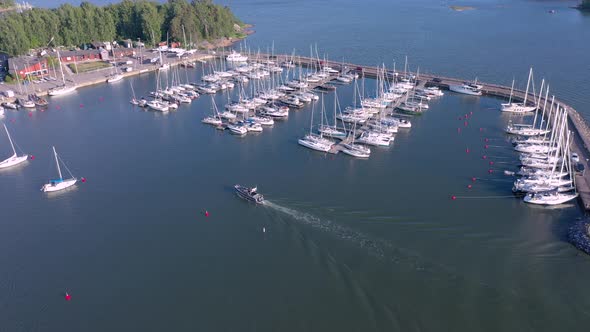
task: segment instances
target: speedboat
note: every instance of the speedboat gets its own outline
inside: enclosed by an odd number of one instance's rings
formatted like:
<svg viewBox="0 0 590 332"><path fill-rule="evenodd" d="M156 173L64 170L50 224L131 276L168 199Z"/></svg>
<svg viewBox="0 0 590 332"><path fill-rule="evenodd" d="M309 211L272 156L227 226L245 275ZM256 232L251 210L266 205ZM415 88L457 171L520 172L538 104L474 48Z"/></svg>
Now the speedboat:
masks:
<svg viewBox="0 0 590 332"><path fill-rule="evenodd" d="M264 198L263 195L259 194L257 191L257 187L250 188L239 185L235 185L234 187L236 191L236 193L239 197L251 202L258 204L262 204L264 202Z"/></svg>
<svg viewBox="0 0 590 332"><path fill-rule="evenodd" d="M244 126L242 122L235 124L229 124L227 127L230 131L232 134L239 135L245 135L248 131L245 125Z"/></svg>

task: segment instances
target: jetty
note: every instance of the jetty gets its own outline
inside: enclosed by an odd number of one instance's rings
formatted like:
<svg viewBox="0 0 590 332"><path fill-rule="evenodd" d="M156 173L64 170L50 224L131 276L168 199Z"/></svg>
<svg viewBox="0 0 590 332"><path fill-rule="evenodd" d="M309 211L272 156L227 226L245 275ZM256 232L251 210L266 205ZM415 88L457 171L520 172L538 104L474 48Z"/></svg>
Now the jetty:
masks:
<svg viewBox="0 0 590 332"><path fill-rule="evenodd" d="M299 65L306 67L328 66L336 70L355 72L365 77L376 79L383 69L378 67L331 61L302 56L257 54L249 58L254 61L266 61L287 62L294 61ZM574 108L565 102L556 98L554 102L567 111L569 129L575 134L571 149L580 156L580 162L586 171L589 167L590 155L590 126ZM434 86L448 90L451 85L460 85L464 83L465 79L440 76L438 75L420 73L416 78L419 86ZM584 171L575 175L575 184L581 201L585 210L590 210L590 174ZM477 82L483 86L481 95L505 99L509 99L511 87L502 85L484 82ZM524 102L526 92L514 88L512 95L513 102ZM384 76L390 79L395 75L408 76L414 73L400 71L395 73L389 69ZM538 101L539 106L546 102L544 96L537 96L529 92L527 99ZM331 148L330 153L339 153L342 143L350 143L347 139ZM393 103L393 108L398 107L401 100ZM222 53L221 57L228 53ZM331 76L330 79L336 78Z"/></svg>

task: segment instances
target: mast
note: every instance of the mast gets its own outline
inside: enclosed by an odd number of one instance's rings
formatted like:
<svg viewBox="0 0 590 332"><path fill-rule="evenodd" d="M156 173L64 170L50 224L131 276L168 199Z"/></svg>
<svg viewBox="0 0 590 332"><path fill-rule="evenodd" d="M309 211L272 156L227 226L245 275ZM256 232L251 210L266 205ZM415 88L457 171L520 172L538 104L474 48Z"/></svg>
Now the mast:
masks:
<svg viewBox="0 0 590 332"><path fill-rule="evenodd" d="M313 118L314 109L315 103L312 103L311 115L310 128L310 133L308 134L312 135Z"/></svg>
<svg viewBox="0 0 590 332"><path fill-rule="evenodd" d="M511 88L509 99L508 105L509 104L510 106L511 102L513 93L514 85L515 81L513 77Z"/></svg>
<svg viewBox="0 0 590 332"><path fill-rule="evenodd" d="M62 180L63 180L61 170L59 164L58 157L54 146L52 146L56 163L57 168L59 175L59 179Z"/></svg>
<svg viewBox="0 0 590 332"><path fill-rule="evenodd" d="M12 149L14 153L14 156L16 156L16 151L10 135L5 124L3 124L4 127L10 142Z"/></svg>
<svg viewBox="0 0 590 332"><path fill-rule="evenodd" d="M529 88L532 75L533 71L533 70L531 66L529 73L528 81L527 82L527 86L524 98L523 105L524 106L526 106L526 102L527 102Z"/></svg>

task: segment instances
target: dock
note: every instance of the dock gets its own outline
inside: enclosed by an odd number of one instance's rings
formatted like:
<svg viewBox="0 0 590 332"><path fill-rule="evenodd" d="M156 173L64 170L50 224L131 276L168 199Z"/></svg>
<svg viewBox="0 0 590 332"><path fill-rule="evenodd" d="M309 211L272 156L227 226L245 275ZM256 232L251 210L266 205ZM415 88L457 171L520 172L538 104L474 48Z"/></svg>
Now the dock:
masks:
<svg viewBox="0 0 590 332"><path fill-rule="evenodd" d="M301 56L258 54L250 59L258 62L272 60L278 62L292 61L296 64L306 67L328 66L340 71L344 69L375 80L383 68L340 62L319 60L315 58ZM565 102L556 98L554 102L567 111L569 129L575 134L571 149L580 156L580 163L584 166L584 170L588 169L590 158L590 126L574 108ZM464 83L465 79L440 76L438 75L420 73L416 78L421 85L434 86L448 90L451 85L460 85ZM590 172L584 172L575 175L575 184L581 201L585 210L590 210ZM482 95L504 99L509 99L511 87L502 85L484 82L477 82L483 86ZM518 89L514 89L512 95L513 102L523 102L526 92ZM545 102L544 96L536 96L529 92L527 100L535 101L539 99L538 104L542 106ZM331 149L329 153L339 153L342 143L350 143L345 140ZM395 76L391 70L386 70L386 79L390 79ZM411 73L400 71L395 74L406 76ZM394 102L393 108L398 106Z"/></svg>

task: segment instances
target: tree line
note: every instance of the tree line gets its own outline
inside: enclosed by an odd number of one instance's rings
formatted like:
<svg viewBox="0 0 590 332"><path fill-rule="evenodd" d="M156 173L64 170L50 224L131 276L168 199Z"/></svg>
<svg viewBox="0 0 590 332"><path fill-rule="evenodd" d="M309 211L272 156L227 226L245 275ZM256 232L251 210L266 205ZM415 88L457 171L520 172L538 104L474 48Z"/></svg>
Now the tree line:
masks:
<svg viewBox="0 0 590 332"><path fill-rule="evenodd" d="M120 3L98 6L83 1L78 8L67 3L53 9L37 8L20 13L12 12L3 14L0 18L0 50L11 55L23 54L34 48L47 46L53 36L54 40L52 45L77 46L94 41L108 41L130 39L135 40L139 39L149 45L153 45L168 37L172 41L184 41L185 35L187 41L210 40L225 37L237 37L242 33L235 30L235 25L243 26L242 22L234 16L229 8L215 4L210 0L169 0L165 4L146 0L124 0Z"/></svg>

